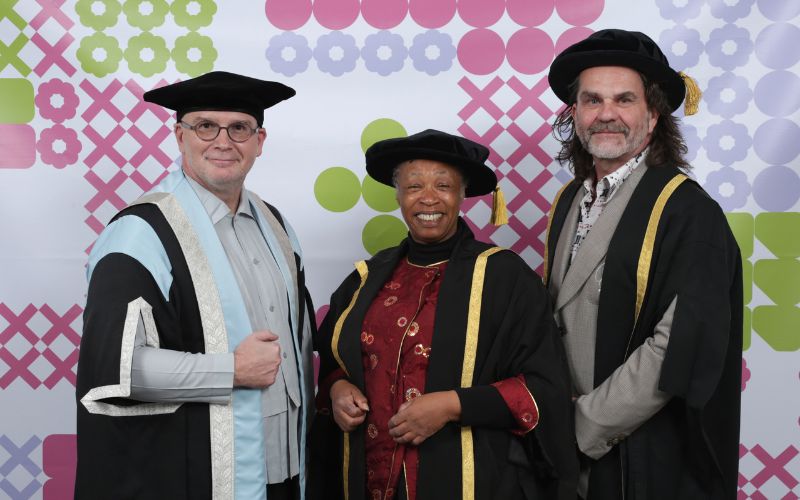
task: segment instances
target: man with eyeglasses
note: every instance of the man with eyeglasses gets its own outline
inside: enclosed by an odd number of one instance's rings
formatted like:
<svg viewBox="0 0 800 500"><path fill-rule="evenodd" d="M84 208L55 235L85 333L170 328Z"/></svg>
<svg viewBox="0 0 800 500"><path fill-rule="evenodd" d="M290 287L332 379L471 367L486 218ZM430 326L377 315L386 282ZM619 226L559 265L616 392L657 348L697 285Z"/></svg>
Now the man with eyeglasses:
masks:
<svg viewBox="0 0 800 500"><path fill-rule="evenodd" d="M78 463L75 498L201 499L205 498L270 499L301 499L305 478L305 435L313 409L313 380L311 346L313 307L306 289L300 249L292 229L277 210L243 187L246 176L262 151L266 133L262 126L264 110L296 94L286 85L223 72L214 72L144 93L144 100L176 111L175 136L182 156L181 169L169 175L153 189L115 216L92 247L87 270L89 284L77 380Z"/></svg>

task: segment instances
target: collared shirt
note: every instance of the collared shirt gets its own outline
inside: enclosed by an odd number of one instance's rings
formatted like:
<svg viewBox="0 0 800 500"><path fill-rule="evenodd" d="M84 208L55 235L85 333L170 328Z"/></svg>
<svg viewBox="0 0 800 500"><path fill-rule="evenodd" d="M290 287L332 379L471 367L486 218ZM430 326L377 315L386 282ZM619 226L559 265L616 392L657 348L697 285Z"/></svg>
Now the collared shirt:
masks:
<svg viewBox="0 0 800 500"><path fill-rule="evenodd" d="M289 316L288 295L283 277L258 225L251 202L243 189L237 213L231 213L227 205L192 179L186 177L209 216L230 263L253 330L269 330L276 334L281 348L282 361L275 383L262 391L262 411L264 418L265 458L268 483L278 483L299 473L299 450L298 439L301 396ZM141 321L132 363L131 397L143 401L229 403L233 388L234 353L218 354L192 354L147 347Z"/></svg>
<svg viewBox="0 0 800 500"><path fill-rule="evenodd" d="M593 176L584 180L583 185L585 194L580 203L580 213L571 249L570 262L574 259L582 243L606 206L611 200L619 187L641 163L641 159L646 157L646 148L618 169L599 180L595 189L595 181Z"/></svg>

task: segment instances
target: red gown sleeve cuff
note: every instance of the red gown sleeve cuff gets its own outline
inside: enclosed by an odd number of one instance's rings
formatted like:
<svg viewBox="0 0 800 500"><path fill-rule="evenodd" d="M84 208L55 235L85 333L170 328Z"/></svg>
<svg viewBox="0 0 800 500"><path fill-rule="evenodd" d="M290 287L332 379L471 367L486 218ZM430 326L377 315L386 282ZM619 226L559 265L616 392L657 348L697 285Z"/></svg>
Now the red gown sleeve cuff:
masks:
<svg viewBox="0 0 800 500"><path fill-rule="evenodd" d="M324 414L330 414L331 407L330 390L333 384L339 380L348 378L346 374L341 368L337 368L330 373L322 380L319 383L315 401L317 412Z"/></svg>
<svg viewBox="0 0 800 500"><path fill-rule="evenodd" d="M523 435L534 429L538 423L539 417L538 407L534 398L528 389L522 374L490 384L497 389L517 424L517 428L512 430L513 434Z"/></svg>

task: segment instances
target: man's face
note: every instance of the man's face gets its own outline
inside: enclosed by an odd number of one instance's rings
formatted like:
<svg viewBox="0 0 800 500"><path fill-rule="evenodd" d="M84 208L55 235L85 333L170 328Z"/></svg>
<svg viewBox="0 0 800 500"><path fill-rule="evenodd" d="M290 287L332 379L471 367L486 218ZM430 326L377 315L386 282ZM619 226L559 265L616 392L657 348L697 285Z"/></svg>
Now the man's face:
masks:
<svg viewBox="0 0 800 500"><path fill-rule="evenodd" d="M462 177L458 170L446 164L437 161L420 159L401 164L396 175L396 194L402 215L409 229L412 239L422 244L431 244L444 241L456 233L460 205L463 200Z"/></svg>
<svg viewBox="0 0 800 500"><path fill-rule="evenodd" d="M220 130L216 138L210 141L201 140L194 131L183 127L178 122L175 126L175 133L180 151L183 155L182 166L186 174L208 190L227 202L229 198L238 198L246 176L261 153L266 133L262 127L245 142L238 143L231 140L226 130ZM230 111L198 111L186 113L181 121L189 125L195 126L203 122L211 122L224 127L242 122L252 129L256 128L256 119L248 114Z"/></svg>
<svg viewBox="0 0 800 500"><path fill-rule="evenodd" d="M584 70L579 76L577 100L572 109L577 136L586 150L591 154L597 164L605 164L618 168L645 148L659 116L650 111L646 101L643 83L639 74L635 71L626 67L608 66L600 66Z"/></svg>

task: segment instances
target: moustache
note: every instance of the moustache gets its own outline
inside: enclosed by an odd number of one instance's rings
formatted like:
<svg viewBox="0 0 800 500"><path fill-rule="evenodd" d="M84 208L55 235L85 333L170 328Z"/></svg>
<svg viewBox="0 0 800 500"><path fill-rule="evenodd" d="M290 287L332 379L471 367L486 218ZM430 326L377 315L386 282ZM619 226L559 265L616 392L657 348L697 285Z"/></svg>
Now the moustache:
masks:
<svg viewBox="0 0 800 500"><path fill-rule="evenodd" d="M588 131L590 134L606 132L619 133L623 133L627 137L629 133L629 128L623 125L611 124L601 124L589 127Z"/></svg>

